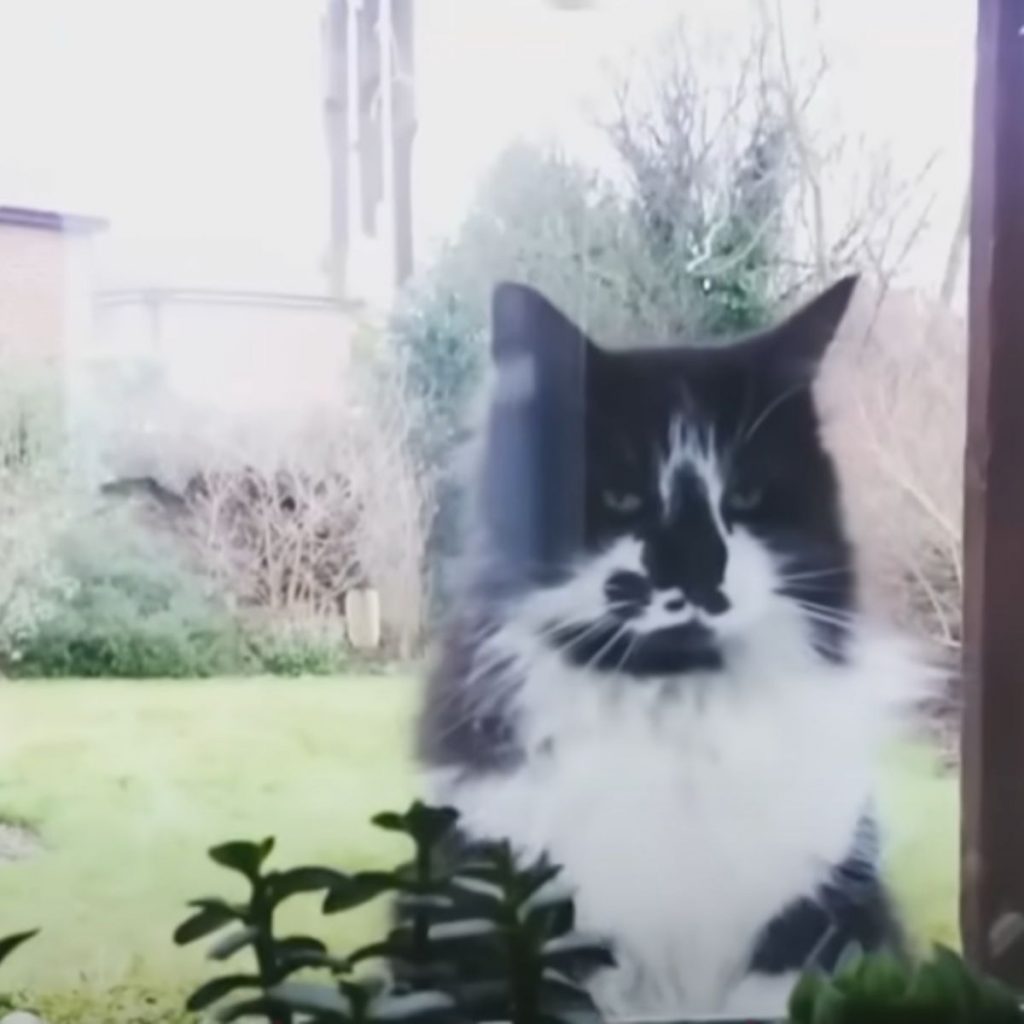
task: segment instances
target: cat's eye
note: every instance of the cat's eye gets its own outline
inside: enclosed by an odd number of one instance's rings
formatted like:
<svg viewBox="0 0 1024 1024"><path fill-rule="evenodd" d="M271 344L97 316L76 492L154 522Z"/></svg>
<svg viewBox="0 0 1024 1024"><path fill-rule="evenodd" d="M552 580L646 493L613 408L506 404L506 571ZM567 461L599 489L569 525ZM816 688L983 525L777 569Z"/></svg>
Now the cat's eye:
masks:
<svg viewBox="0 0 1024 1024"><path fill-rule="evenodd" d="M608 511L621 515L630 515L639 511L642 505L642 500L638 495L628 492L605 489L601 494L602 503Z"/></svg>
<svg viewBox="0 0 1024 1024"><path fill-rule="evenodd" d="M746 514L756 511L760 506L764 497L763 489L755 485L745 484L732 487L726 493L724 503L727 511L738 515Z"/></svg>

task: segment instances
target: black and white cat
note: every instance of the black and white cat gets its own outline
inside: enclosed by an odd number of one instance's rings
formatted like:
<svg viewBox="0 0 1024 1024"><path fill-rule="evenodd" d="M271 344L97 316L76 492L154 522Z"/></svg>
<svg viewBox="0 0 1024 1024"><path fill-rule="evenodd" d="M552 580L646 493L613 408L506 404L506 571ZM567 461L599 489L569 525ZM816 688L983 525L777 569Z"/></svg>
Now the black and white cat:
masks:
<svg viewBox="0 0 1024 1024"><path fill-rule="evenodd" d="M578 927L610 940L619 964L590 983L602 1009L609 1017L770 1016L783 1010L796 971L812 962L828 968L851 941L868 948L899 944L899 930L879 873L879 839L872 805L873 767L892 695L915 671L897 644L874 635L857 615L852 553L843 529L836 472L821 441L812 388L819 362L844 315L855 281L846 278L773 330L727 345L604 352L535 291L515 284L497 288L493 310L495 388L483 441L477 527L459 601L429 683L420 723L420 752L433 799L458 807L467 840L509 838L525 856L545 853L562 866L575 895Z"/></svg>

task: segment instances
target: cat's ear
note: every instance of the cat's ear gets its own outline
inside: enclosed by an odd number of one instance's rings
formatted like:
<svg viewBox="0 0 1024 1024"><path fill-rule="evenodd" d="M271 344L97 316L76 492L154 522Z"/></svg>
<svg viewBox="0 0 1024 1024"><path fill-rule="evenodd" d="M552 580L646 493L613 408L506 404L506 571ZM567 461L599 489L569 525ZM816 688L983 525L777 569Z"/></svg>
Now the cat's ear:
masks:
<svg viewBox="0 0 1024 1024"><path fill-rule="evenodd" d="M558 350L585 350L590 344L583 331L555 306L536 290L524 284L502 282L495 288L492 301L492 351L495 362L499 365L528 353L542 362L549 358L558 358Z"/></svg>
<svg viewBox="0 0 1024 1024"><path fill-rule="evenodd" d="M847 311L858 281L857 275L850 275L839 280L769 331L762 339L766 356L779 372L788 378L801 377L814 378L829 346L835 337Z"/></svg>
<svg viewBox="0 0 1024 1024"><path fill-rule="evenodd" d="M503 554L506 564L524 570L558 563L579 547L582 534L584 501L584 436L588 358L592 348L583 332L539 293L521 284L500 284L493 296L493 354L497 369L496 388L492 398L483 481L483 514L493 543Z"/></svg>

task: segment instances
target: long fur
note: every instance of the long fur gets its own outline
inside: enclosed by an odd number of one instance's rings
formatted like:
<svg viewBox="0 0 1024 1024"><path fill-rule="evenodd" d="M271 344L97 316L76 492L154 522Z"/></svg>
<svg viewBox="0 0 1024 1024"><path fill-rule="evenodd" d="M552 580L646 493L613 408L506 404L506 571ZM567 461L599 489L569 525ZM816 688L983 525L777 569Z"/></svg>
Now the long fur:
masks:
<svg viewBox="0 0 1024 1024"><path fill-rule="evenodd" d="M477 542L430 683L420 722L420 753L430 798L459 808L466 841L508 838L524 856L547 855L562 865L576 901L578 927L609 940L619 965L589 980L607 1017L766 1016L782 1012L796 972L812 963L831 968L847 945L899 947L900 932L879 874L880 838L873 805L874 767L894 709L915 694L920 675L898 640L869 626L857 612L851 555L843 532L834 472L820 444L809 388L815 367L850 296L848 282L769 335L724 350L618 357L613 365L539 296L518 290L516 328L502 327L502 302L496 303L498 381L510 350L516 370L499 388L483 453L485 486ZM516 508L546 509L574 502L584 513L578 523L561 514L557 535L537 538ZM540 421L561 432L562 453L550 434L530 433ZM571 460L587 468L583 479L573 476Z"/></svg>

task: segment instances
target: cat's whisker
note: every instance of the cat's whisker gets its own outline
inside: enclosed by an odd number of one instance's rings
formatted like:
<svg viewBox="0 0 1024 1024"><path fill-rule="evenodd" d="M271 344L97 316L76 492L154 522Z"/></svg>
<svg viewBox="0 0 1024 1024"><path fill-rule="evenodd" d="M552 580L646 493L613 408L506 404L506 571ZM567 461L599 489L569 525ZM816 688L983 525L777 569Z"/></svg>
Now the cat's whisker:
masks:
<svg viewBox="0 0 1024 1024"><path fill-rule="evenodd" d="M774 413L789 400L804 392L809 386L809 381L801 380L794 386L786 390L767 405L754 421L751 427L745 431L736 443L735 448L738 450L748 444Z"/></svg>
<svg viewBox="0 0 1024 1024"><path fill-rule="evenodd" d="M597 620L561 620L542 629L539 634L545 639L551 639L575 628L586 627L582 632L570 638L564 645L567 649L571 649L598 631L619 621L609 613L613 609L626 609L627 605L609 606L609 612L604 613Z"/></svg>
<svg viewBox="0 0 1024 1024"><path fill-rule="evenodd" d="M613 647L616 642L627 632L630 626L630 622L623 622L612 635L592 657L584 666L585 671L590 669L599 664L601 659L607 650Z"/></svg>
<svg viewBox="0 0 1024 1024"><path fill-rule="evenodd" d="M571 648L577 645L596 631L611 625L616 625L624 621L620 614L628 611L634 606L629 602L616 602L606 605L604 612L596 619L577 619L559 620L541 628L540 635L547 640L574 628L586 627L583 632L571 638L565 646Z"/></svg>
<svg viewBox="0 0 1024 1024"><path fill-rule="evenodd" d="M846 629L850 629L855 626L856 620L844 618L837 616L832 616L808 609L803 609L805 616L811 621L819 624Z"/></svg>
<svg viewBox="0 0 1024 1024"><path fill-rule="evenodd" d="M856 617L848 615L838 611L834 611L823 607L801 602L797 602L798 607L806 614L810 616L814 616L822 620L827 620L848 625L852 625L858 621Z"/></svg>
<svg viewBox="0 0 1024 1024"><path fill-rule="evenodd" d="M819 613L826 616L841 619L846 622L855 623L862 621L862 617L856 613L850 612L831 606L823 605L819 603L807 600L798 600L797 603L800 608L806 611Z"/></svg>
<svg viewBox="0 0 1024 1024"><path fill-rule="evenodd" d="M851 567L837 567L793 573L786 573L782 575L780 581L782 585L794 582L824 578L845 577L854 575Z"/></svg>
<svg viewBox="0 0 1024 1024"><path fill-rule="evenodd" d="M622 657L616 667L616 672L621 672L628 663L631 656L642 638L642 634L637 631L634 631L626 648Z"/></svg>

